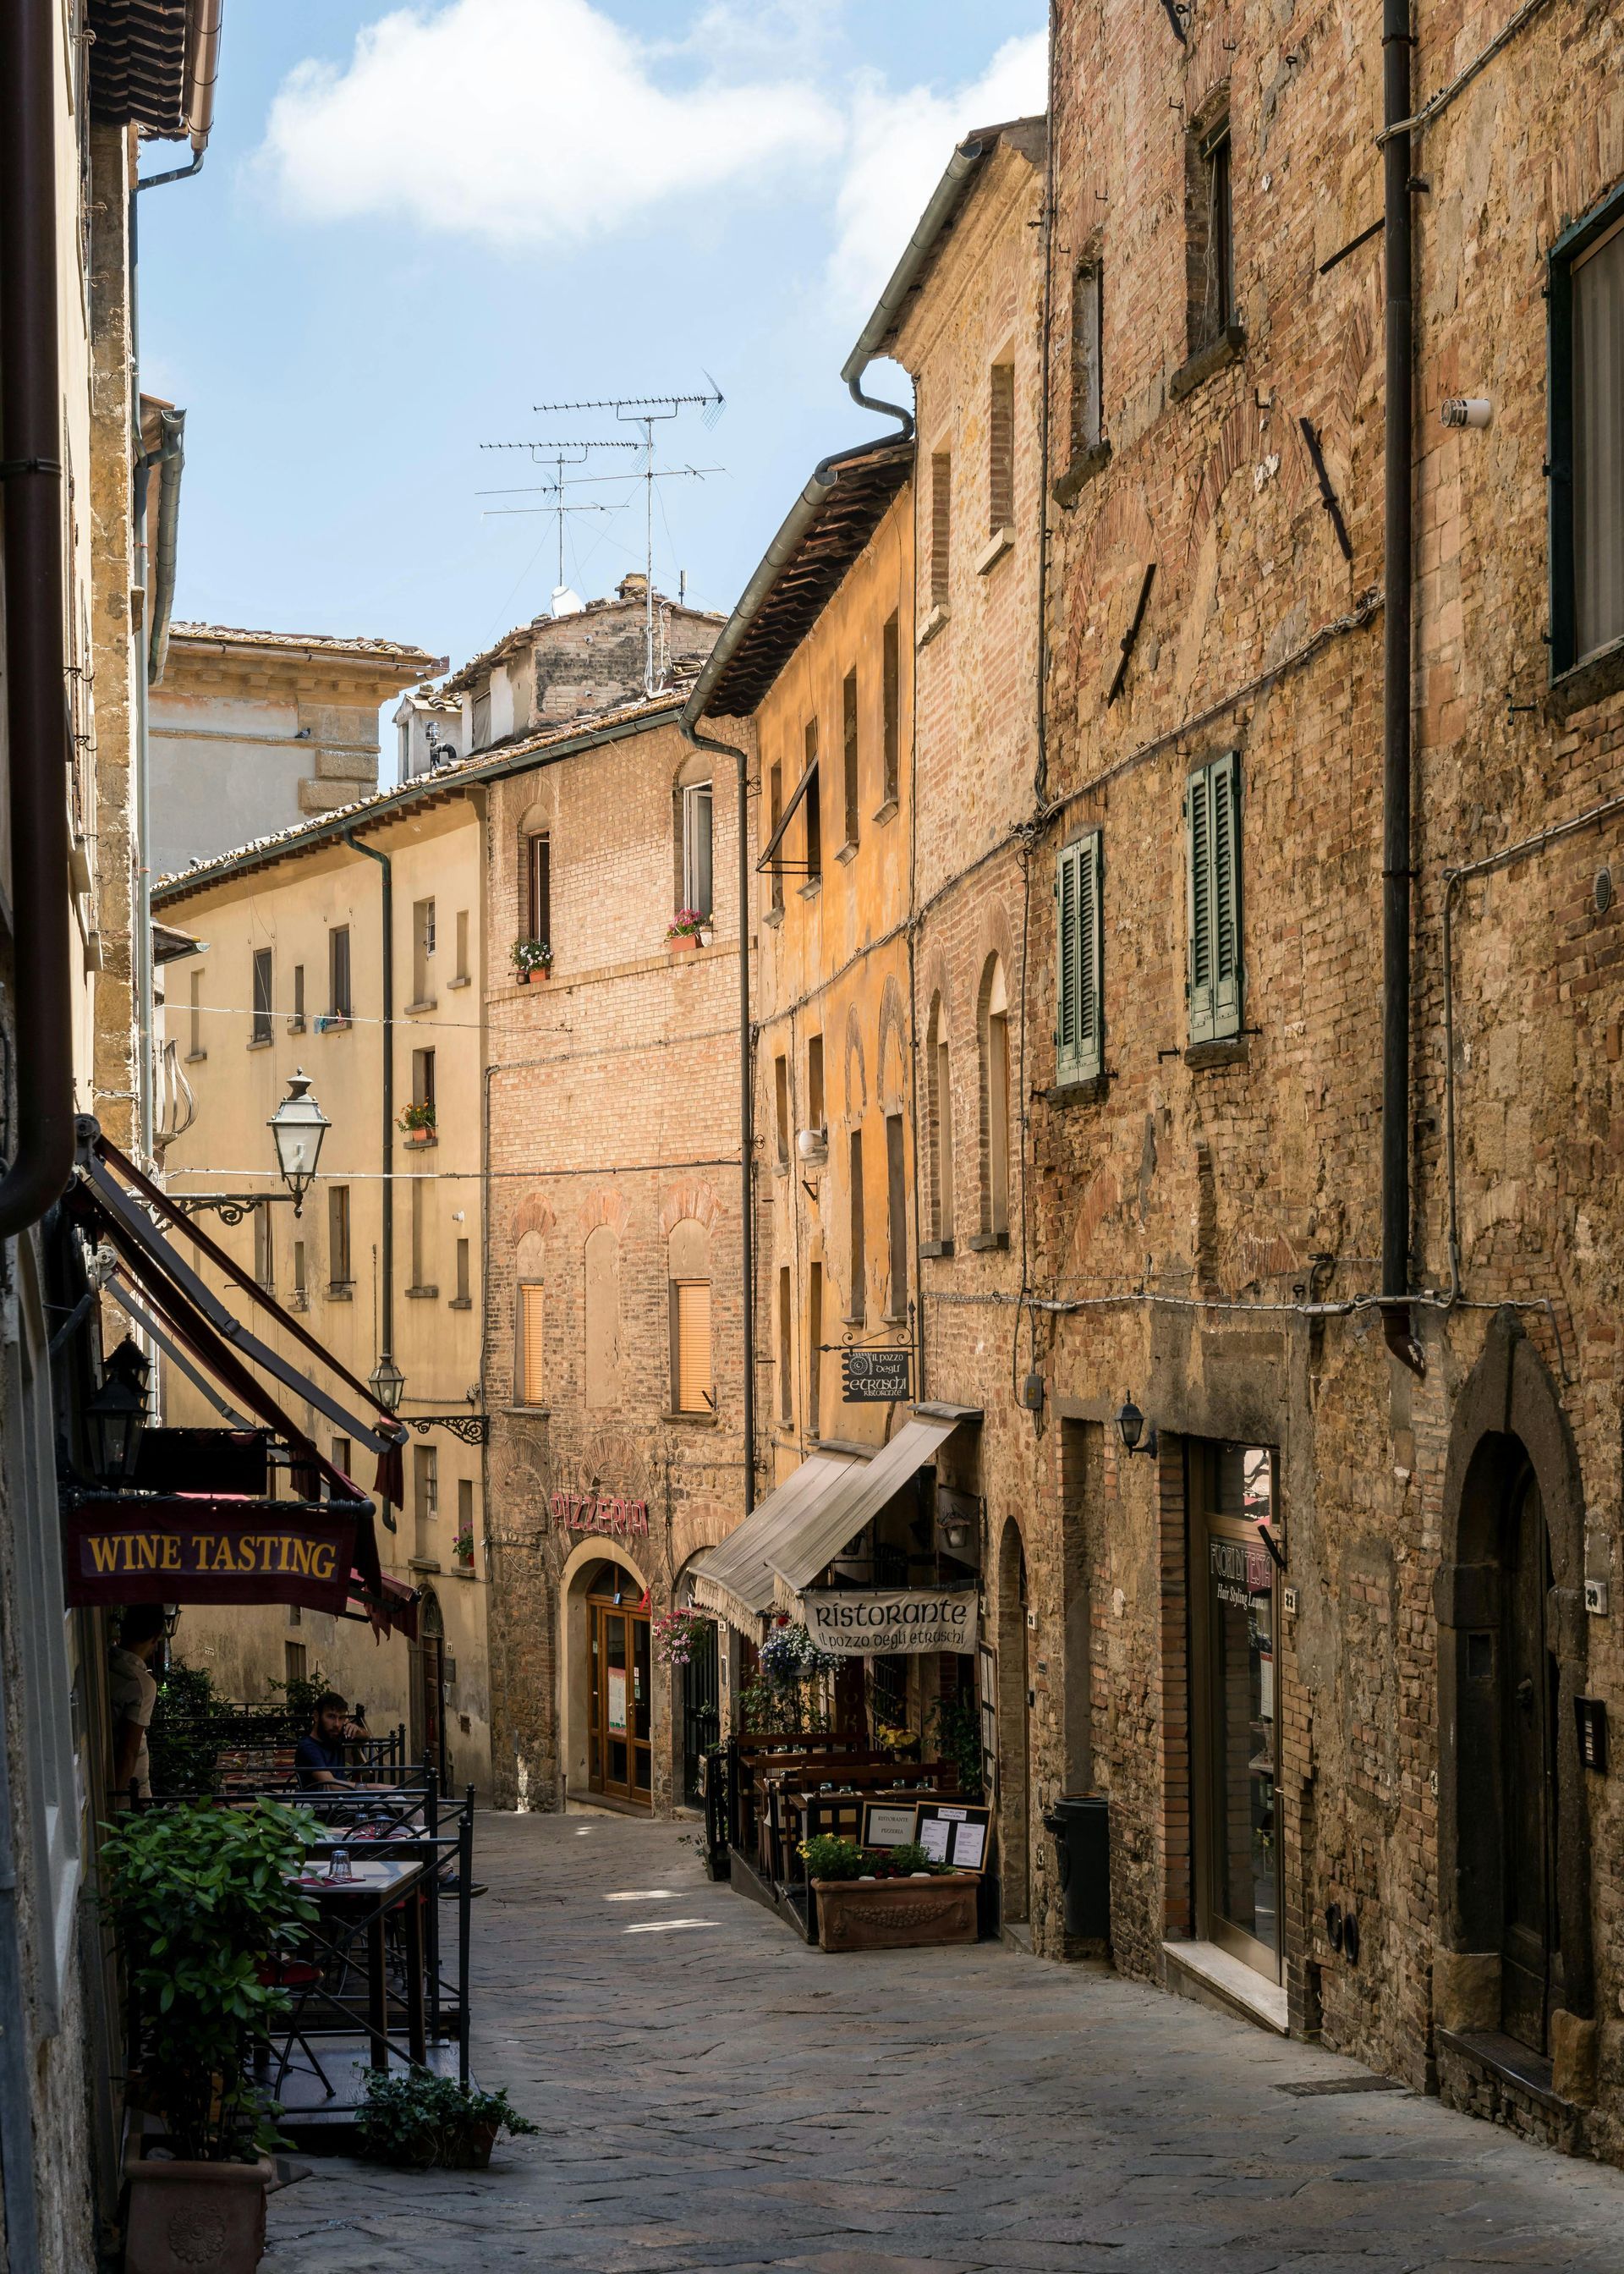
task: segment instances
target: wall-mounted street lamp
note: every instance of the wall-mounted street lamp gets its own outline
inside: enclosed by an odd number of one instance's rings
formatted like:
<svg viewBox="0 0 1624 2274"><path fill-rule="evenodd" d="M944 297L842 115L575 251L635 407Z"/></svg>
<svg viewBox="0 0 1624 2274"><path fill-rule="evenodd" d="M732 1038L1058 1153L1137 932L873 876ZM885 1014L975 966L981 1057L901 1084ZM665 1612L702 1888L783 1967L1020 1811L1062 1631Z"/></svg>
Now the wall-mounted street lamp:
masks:
<svg viewBox="0 0 1624 2274"><path fill-rule="evenodd" d="M102 1384L84 1407L92 1457L98 1478L109 1484L126 1482L133 1477L147 1419L149 1360L128 1335L104 1360Z"/></svg>
<svg viewBox="0 0 1624 2274"><path fill-rule="evenodd" d="M384 1352L380 1357L368 1379L370 1388L378 1404L391 1414L397 1412L403 1397L405 1382L403 1374L389 1352Z"/></svg>
<svg viewBox="0 0 1624 2274"><path fill-rule="evenodd" d="M301 1215L303 1200L314 1178L324 1135L330 1124L315 1100L309 1096L311 1078L299 1070L290 1078L288 1094L268 1122L275 1144L279 1172L292 1195L296 1218Z"/></svg>
<svg viewBox="0 0 1624 2274"><path fill-rule="evenodd" d="M1125 1400L1116 1419L1124 1450L1131 1456L1138 1452L1154 1457L1158 1449L1157 1432L1153 1425L1147 1442L1141 1445L1140 1440L1145 1426L1145 1417L1131 1398Z"/></svg>

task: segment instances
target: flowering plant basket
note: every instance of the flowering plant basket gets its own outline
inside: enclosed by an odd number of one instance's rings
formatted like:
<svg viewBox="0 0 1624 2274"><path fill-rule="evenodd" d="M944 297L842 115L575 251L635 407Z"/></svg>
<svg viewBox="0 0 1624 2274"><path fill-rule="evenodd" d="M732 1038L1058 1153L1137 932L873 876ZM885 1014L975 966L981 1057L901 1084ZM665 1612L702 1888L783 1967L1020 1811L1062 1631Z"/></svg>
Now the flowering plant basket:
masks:
<svg viewBox="0 0 1624 2274"><path fill-rule="evenodd" d="M548 942L531 938L522 938L515 943L512 952L512 961L522 978L528 980L538 973L545 975L550 972L554 956Z"/></svg>
<svg viewBox="0 0 1624 2274"><path fill-rule="evenodd" d="M705 1615L690 1607L657 1615L652 1622L652 1639L656 1659L661 1665L683 1668L690 1662L695 1645L704 1629L714 1623Z"/></svg>
<svg viewBox="0 0 1624 2274"><path fill-rule="evenodd" d="M432 1100L421 1100L407 1104L399 1118L398 1126L407 1133L432 1133L436 1128L436 1107Z"/></svg>
<svg viewBox="0 0 1624 2274"><path fill-rule="evenodd" d="M707 920L700 912L689 907L682 907L678 910L667 930L666 939L674 944L700 941Z"/></svg>

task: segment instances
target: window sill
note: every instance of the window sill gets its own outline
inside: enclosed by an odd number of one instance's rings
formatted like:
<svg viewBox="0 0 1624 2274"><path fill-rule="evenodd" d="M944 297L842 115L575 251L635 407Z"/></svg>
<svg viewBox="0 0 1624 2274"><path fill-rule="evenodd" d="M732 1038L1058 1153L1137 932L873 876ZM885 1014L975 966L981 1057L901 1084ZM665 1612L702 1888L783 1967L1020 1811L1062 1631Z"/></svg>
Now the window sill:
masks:
<svg viewBox="0 0 1624 2274"><path fill-rule="evenodd" d="M296 1013L289 1016L286 1023L286 1031L289 1034L299 1034L305 1031L306 1022L304 1013Z"/></svg>
<svg viewBox="0 0 1624 2274"><path fill-rule="evenodd" d="M512 1404L502 1410L510 1416L537 1419L549 1419L552 1408L544 1405Z"/></svg>
<svg viewBox="0 0 1624 2274"><path fill-rule="evenodd" d="M447 982L447 991L454 991L466 989L471 985L471 977L468 975L458 975Z"/></svg>
<svg viewBox="0 0 1624 2274"><path fill-rule="evenodd" d="M295 1290L289 1295L287 1306L291 1313L307 1313L310 1306L310 1299L308 1291L304 1290Z"/></svg>
<svg viewBox="0 0 1624 2274"><path fill-rule="evenodd" d="M433 1135L426 1136L413 1133L402 1133L403 1148L407 1150L414 1152L437 1149L438 1139Z"/></svg>
<svg viewBox="0 0 1624 2274"><path fill-rule="evenodd" d="M1043 1093L1047 1102L1058 1107L1102 1103L1108 1093L1109 1077L1103 1072L1097 1074L1066 1082L1058 1082Z"/></svg>
<svg viewBox="0 0 1624 2274"><path fill-rule="evenodd" d="M948 604L938 602L932 606L919 626L916 634L916 649L921 649L936 637L950 621L951 611Z"/></svg>
<svg viewBox="0 0 1624 2274"><path fill-rule="evenodd" d="M889 795L871 817L875 825L882 825L888 823L896 817L899 809L898 799L894 795Z"/></svg>
<svg viewBox="0 0 1624 2274"><path fill-rule="evenodd" d="M421 1000L410 1003L404 1006L403 1015L410 1016L419 1015L437 1009L437 998L426 998Z"/></svg>
<svg viewBox="0 0 1624 2274"><path fill-rule="evenodd" d="M1246 343L1244 328L1232 324L1213 341L1189 358L1169 381L1169 400L1177 403L1187 398L1211 377L1244 358Z"/></svg>
<svg viewBox="0 0 1624 2274"><path fill-rule="evenodd" d="M471 1311L473 1306L471 1298L467 1296L457 1296L448 1299L447 1307L459 1311Z"/></svg>
<svg viewBox="0 0 1624 2274"><path fill-rule="evenodd" d="M478 1576L476 1567L471 1563L463 1563L460 1562L453 1567L454 1575L465 1581L476 1581Z"/></svg>
<svg viewBox="0 0 1624 2274"><path fill-rule="evenodd" d="M896 1327L906 1326L909 1323L909 1314L906 1311L898 1312L888 1310L881 1313L881 1324Z"/></svg>
<svg viewBox="0 0 1624 2274"><path fill-rule="evenodd" d="M809 900L821 894L823 879L820 875L810 878L799 888L801 898L804 900Z"/></svg>
<svg viewBox="0 0 1624 2274"><path fill-rule="evenodd" d="M206 1050L199 1050L187 1053L182 1062L187 1065L196 1065L206 1061L208 1054Z"/></svg>
<svg viewBox="0 0 1624 2274"><path fill-rule="evenodd" d="M974 1234L966 1242L966 1249L971 1253L1007 1252L1011 1244L1008 1231Z"/></svg>
<svg viewBox="0 0 1624 2274"><path fill-rule="evenodd" d="M700 1427L713 1428L718 1425L718 1416L714 1411L703 1413L673 1410L664 1412L659 1418L667 1424Z"/></svg>
<svg viewBox="0 0 1624 2274"><path fill-rule="evenodd" d="M441 1564L438 1559L414 1555L407 1559L409 1570L438 1575L441 1570Z"/></svg>
<svg viewBox="0 0 1624 2274"><path fill-rule="evenodd" d="M1052 496L1063 508L1070 508L1076 504L1083 490L1109 463L1111 455L1109 440L1102 440L1078 454L1052 486Z"/></svg>
<svg viewBox="0 0 1624 2274"><path fill-rule="evenodd" d="M438 1299L440 1291L436 1284L409 1285L403 1291L408 1300Z"/></svg>
<svg viewBox="0 0 1624 2274"><path fill-rule="evenodd" d="M984 576L1014 548L1015 532L1012 526L1004 524L994 531L975 562L976 575Z"/></svg>
<svg viewBox="0 0 1624 2274"><path fill-rule="evenodd" d="M1562 720L1624 686L1624 638L1605 646L1584 660L1552 678L1547 699L1556 717Z"/></svg>
<svg viewBox="0 0 1624 2274"><path fill-rule="evenodd" d="M251 1051L268 1050L274 1047L274 1037L267 1035L251 1038L244 1046Z"/></svg>
<svg viewBox="0 0 1624 2274"><path fill-rule="evenodd" d="M775 1159L772 1167L772 1173L776 1176L785 1177L790 1173L791 1163L786 1157L779 1156Z"/></svg>
<svg viewBox="0 0 1624 2274"><path fill-rule="evenodd" d="M1184 1063L1192 1070L1219 1068L1247 1064L1250 1056L1248 1042L1243 1036L1191 1045L1184 1052Z"/></svg>
<svg viewBox="0 0 1624 2274"><path fill-rule="evenodd" d="M782 926L785 917L785 909L781 904L769 907L762 915L761 920L763 926L775 930Z"/></svg>
<svg viewBox="0 0 1624 2274"><path fill-rule="evenodd" d="M331 1013L327 1014L318 1014L314 1023L314 1032L319 1035L349 1032L352 1023L350 1014Z"/></svg>
<svg viewBox="0 0 1624 2274"><path fill-rule="evenodd" d="M326 1290L327 1298L329 1301L341 1302L352 1302L354 1283L350 1281L329 1283Z"/></svg>
<svg viewBox="0 0 1624 2274"><path fill-rule="evenodd" d="M858 840L854 838L850 838L837 851L836 859L843 864L848 864L855 857L858 851Z"/></svg>
<svg viewBox="0 0 1624 2274"><path fill-rule="evenodd" d="M952 1238L921 1243L919 1251L922 1258L950 1258L955 1254L955 1246Z"/></svg>

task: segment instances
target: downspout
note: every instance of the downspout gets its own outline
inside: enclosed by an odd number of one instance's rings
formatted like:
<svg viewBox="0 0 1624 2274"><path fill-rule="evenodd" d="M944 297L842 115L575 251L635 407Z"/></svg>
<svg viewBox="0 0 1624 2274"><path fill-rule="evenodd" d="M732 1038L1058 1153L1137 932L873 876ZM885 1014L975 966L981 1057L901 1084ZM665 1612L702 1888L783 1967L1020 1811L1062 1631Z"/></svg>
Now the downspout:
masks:
<svg viewBox="0 0 1624 2274"><path fill-rule="evenodd" d="M57 288L55 11L45 0L16 0L0 11L0 334L7 356L0 463L4 489L5 650L13 938L27 944L27 974L14 973L15 1133L0 1188L0 1239L15 1236L41 1217L65 1188L74 1161L72 1013L68 892L69 734L62 599L64 566ZM28 2041L21 2015L0 2009L6 2044Z"/></svg>
<svg viewBox="0 0 1624 2274"><path fill-rule="evenodd" d="M142 468L155 463L161 474L156 543L151 563L147 674L148 684L161 683L166 665L176 579L179 494L184 461L184 442L186 411L162 410L159 414L162 441L157 451L143 458Z"/></svg>
<svg viewBox="0 0 1624 2274"><path fill-rule="evenodd" d="M1412 756L1411 735L1413 372L1411 143L1409 132L1394 131L1410 118L1411 39L1409 0L1383 0L1384 173L1384 232L1386 263L1385 483L1384 517L1383 1022L1381 1291L1384 1337L1391 1353L1418 1374L1425 1365L1414 1333L1410 1303L1410 1073Z"/></svg>
<svg viewBox="0 0 1624 2274"><path fill-rule="evenodd" d="M754 1116L749 967L750 938L750 878L748 759L745 750L699 733L684 710L677 720L685 740L695 749L735 758L737 786L739 933L740 1109L744 1472L744 1513L748 1516L755 1506L756 1420L754 1178Z"/></svg>
<svg viewBox="0 0 1624 2274"><path fill-rule="evenodd" d="M136 189L144 190L197 176L201 170L213 122L224 0L192 0L185 69L184 116L193 155L190 163L138 180Z"/></svg>
<svg viewBox="0 0 1624 2274"><path fill-rule="evenodd" d="M394 1137L393 883L391 857L358 840L353 825L342 832L343 841L356 852L375 862L381 868L381 998L383 1050L381 1084L381 1280L380 1362L393 1359L394 1291L394 1199L393 1141Z"/></svg>
<svg viewBox="0 0 1624 2274"><path fill-rule="evenodd" d="M153 1159L155 1120L154 1049L154 992L151 913L152 840L148 689L161 681L167 655L174 591L180 478L184 465L184 411L160 410L160 447L136 456L133 501L134 547L139 582L145 597L142 629L146 636L146 653L136 674L135 787L137 860L132 953L138 1034L137 1087L140 1151L145 1163ZM156 466L160 485L156 544L149 554L147 537L148 474ZM134 214L132 210L132 275L135 273Z"/></svg>

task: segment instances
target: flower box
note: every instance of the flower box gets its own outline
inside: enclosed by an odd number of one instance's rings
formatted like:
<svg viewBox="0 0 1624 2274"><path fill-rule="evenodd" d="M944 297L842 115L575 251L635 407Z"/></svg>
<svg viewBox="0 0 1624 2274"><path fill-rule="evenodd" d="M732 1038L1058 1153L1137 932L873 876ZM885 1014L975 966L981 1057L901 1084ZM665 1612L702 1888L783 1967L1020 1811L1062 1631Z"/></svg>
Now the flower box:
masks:
<svg viewBox="0 0 1624 2274"><path fill-rule="evenodd" d="M885 1880L814 1880L818 1909L820 1947L831 1953L901 1948L933 1945L974 1943L978 1938L977 1898L980 1879L974 1874L954 1873Z"/></svg>

